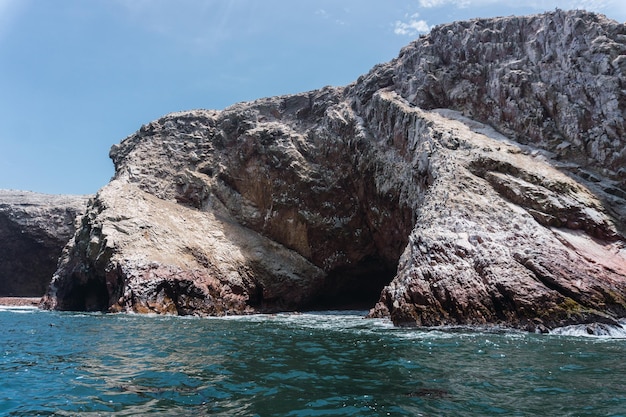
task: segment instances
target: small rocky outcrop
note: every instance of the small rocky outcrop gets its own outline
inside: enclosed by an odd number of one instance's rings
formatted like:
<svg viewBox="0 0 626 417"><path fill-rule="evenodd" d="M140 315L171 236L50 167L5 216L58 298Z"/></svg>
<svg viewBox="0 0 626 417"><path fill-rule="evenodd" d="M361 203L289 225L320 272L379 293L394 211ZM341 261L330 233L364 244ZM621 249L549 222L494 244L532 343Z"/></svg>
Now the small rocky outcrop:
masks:
<svg viewBox="0 0 626 417"><path fill-rule="evenodd" d="M626 27L594 13L556 11L545 15L469 21L440 26L402 50L398 58L374 69L349 86L237 104L222 111L198 110L171 114L148 124L110 150L117 174L94 198L74 238L67 247L43 303L48 308L214 315L324 307L371 306L370 316L389 316L397 325L500 324L531 330L543 330L574 323L614 323L626 314L626 204L624 118Z"/></svg>
<svg viewBox="0 0 626 417"><path fill-rule="evenodd" d="M29 297L41 297L45 292L56 269L63 248L75 232L75 219L85 212L88 196L50 195L22 191L0 190L0 296Z"/></svg>

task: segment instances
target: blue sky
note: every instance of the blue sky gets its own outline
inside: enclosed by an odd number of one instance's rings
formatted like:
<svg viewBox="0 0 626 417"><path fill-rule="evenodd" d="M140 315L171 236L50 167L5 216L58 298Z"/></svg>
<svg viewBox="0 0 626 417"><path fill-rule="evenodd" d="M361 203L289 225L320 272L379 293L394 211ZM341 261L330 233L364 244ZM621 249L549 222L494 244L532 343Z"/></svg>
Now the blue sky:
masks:
<svg viewBox="0 0 626 417"><path fill-rule="evenodd" d="M269 96L301 92L329 85L346 85L376 64L394 58L402 47L434 25L468 18L539 13L548 10L581 8L602 13L621 22L626 21L626 4L623 0L603 1L373 0L115 0L0 0L0 188L28 190L47 193L93 194L108 182L113 173L113 166L108 157L109 148L146 123L170 112L198 108L221 109L237 102Z"/></svg>

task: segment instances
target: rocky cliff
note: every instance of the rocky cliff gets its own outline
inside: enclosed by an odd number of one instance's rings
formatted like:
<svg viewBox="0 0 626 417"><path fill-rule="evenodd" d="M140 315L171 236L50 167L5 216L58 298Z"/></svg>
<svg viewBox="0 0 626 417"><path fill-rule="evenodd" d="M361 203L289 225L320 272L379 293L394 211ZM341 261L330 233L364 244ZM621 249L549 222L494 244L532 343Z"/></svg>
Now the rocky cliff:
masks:
<svg viewBox="0 0 626 417"><path fill-rule="evenodd" d="M626 190L624 122L626 77L626 27L597 14L557 11L543 15L467 21L440 26L403 49L397 59L378 66L351 85L238 104L219 112L200 110L171 114L148 124L110 150L116 169L115 178L97 194L65 252L44 301L47 308L198 314L228 314L324 307L371 306L370 316L388 316L398 325L476 324L499 323L535 331L582 322L613 322L626 314Z"/></svg>
<svg viewBox="0 0 626 417"><path fill-rule="evenodd" d="M75 232L75 219L85 212L88 196L47 195L21 191L0 190L0 296L41 297L45 292L56 269L58 260L65 245Z"/></svg>

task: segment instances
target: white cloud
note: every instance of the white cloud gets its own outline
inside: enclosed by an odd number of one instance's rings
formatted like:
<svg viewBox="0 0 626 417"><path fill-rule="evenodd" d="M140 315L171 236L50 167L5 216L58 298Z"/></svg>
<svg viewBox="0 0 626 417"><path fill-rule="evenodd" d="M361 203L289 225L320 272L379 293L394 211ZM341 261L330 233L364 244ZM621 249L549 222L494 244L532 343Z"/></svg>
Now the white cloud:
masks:
<svg viewBox="0 0 626 417"><path fill-rule="evenodd" d="M314 12L315 15L327 20L332 20L336 24L340 26L344 26L349 24L347 20L336 17L337 13L331 13L324 9L319 9ZM350 14L351 12L349 9L345 8L342 11L344 16Z"/></svg>
<svg viewBox="0 0 626 417"><path fill-rule="evenodd" d="M315 15L325 18L327 18L329 17L329 13L324 9L319 9L315 11Z"/></svg>
<svg viewBox="0 0 626 417"><path fill-rule="evenodd" d="M431 28L425 20L421 19L418 20L419 14L416 13L410 16L407 16L408 20L406 21L396 21L394 27L394 33L398 35L409 36L416 36L417 34L429 32Z"/></svg>

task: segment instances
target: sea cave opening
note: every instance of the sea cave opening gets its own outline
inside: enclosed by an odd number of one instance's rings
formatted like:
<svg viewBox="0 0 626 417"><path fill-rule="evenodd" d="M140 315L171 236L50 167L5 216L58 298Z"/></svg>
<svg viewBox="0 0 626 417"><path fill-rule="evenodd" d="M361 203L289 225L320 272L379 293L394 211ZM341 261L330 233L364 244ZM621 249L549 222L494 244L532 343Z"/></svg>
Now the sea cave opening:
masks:
<svg viewBox="0 0 626 417"><path fill-rule="evenodd" d="M68 290L68 295L64 297L64 304L59 306L59 310L76 311L106 311L108 308L109 294L104 280L97 277L93 277L84 281L74 276L72 282L81 282Z"/></svg>
<svg viewBox="0 0 626 417"><path fill-rule="evenodd" d="M379 299L382 289L391 282L396 273L397 263L392 263L373 256L367 256L359 262L351 265L345 265L332 270L327 274L323 286L307 307L308 310L367 310L373 307Z"/></svg>

